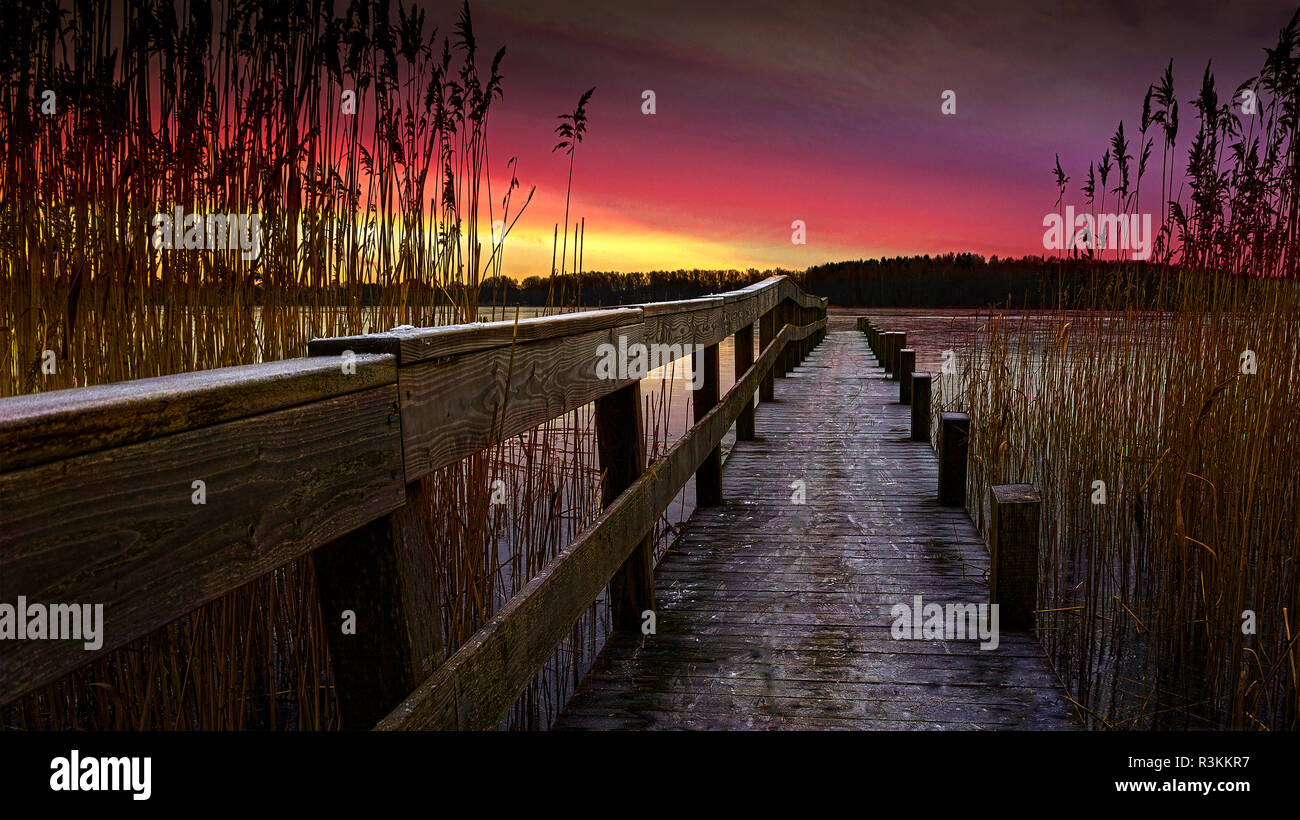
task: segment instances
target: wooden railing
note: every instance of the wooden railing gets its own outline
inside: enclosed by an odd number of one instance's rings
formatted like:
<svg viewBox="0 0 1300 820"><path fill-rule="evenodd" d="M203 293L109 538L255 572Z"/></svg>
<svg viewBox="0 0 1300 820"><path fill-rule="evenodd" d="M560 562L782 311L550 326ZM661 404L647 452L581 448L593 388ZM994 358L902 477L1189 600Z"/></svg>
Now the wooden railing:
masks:
<svg viewBox="0 0 1300 820"><path fill-rule="evenodd" d="M0 704L8 702L305 554L312 553L321 607L332 616L351 608L368 628L364 642L328 632L343 725L357 728L494 728L578 618L608 584L616 627L632 627L654 603L649 536L654 523L694 472L700 504L720 502L720 440L734 422L742 439L753 436L753 393L771 398L773 377L785 374L826 332L826 301L806 294L785 276L713 297L524 320L405 330L311 341L307 358L0 399L0 603L103 603L103 645L92 652L62 640L0 640ZM593 401L606 502L604 511L452 656L444 659L432 550L419 510L424 475ZM703 345L704 381L695 395L696 423L676 445L647 469L642 448L637 378L609 379L597 372L599 345L619 343ZM737 385L719 398L718 342L737 336ZM751 363L752 327L758 323L762 353Z"/></svg>

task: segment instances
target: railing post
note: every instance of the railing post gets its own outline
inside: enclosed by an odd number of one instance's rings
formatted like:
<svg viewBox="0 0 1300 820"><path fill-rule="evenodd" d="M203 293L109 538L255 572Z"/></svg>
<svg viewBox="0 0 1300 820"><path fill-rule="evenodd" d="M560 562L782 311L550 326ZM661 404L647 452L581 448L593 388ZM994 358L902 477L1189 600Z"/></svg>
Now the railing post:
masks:
<svg viewBox="0 0 1300 820"><path fill-rule="evenodd" d="M915 365L915 349L905 348L899 353L899 368L900 396L899 400L901 404L910 404L912 400L912 375Z"/></svg>
<svg viewBox="0 0 1300 820"><path fill-rule="evenodd" d="M764 350L771 344L777 332L775 328L778 308L774 307L764 313L759 322L760 348ZM760 402L774 402L774 376L772 371L774 367L760 380Z"/></svg>
<svg viewBox="0 0 1300 820"><path fill-rule="evenodd" d="M930 409L931 387L931 374L927 372L916 372L911 374L912 395L911 418L911 437L912 441L930 442Z"/></svg>
<svg viewBox="0 0 1300 820"><path fill-rule="evenodd" d="M603 474L602 501L607 508L645 471L645 457L639 381L595 400L595 420L600 468ZM653 538L647 535L636 547L611 579L609 586L612 621L615 629L630 630L639 629L644 611L654 609L653 557Z"/></svg>
<svg viewBox="0 0 1300 820"><path fill-rule="evenodd" d="M890 368L891 378L895 380L901 380L900 367L900 358L901 350L906 347L906 332L896 332L890 350Z"/></svg>
<svg viewBox="0 0 1300 820"><path fill-rule="evenodd" d="M967 413L945 412L940 415L938 456L939 464L938 500L941 506L964 506L965 498L969 428L970 421Z"/></svg>
<svg viewBox="0 0 1300 820"><path fill-rule="evenodd" d="M694 422L698 424L718 402L720 386L720 368L718 344L713 344L704 348L702 356L692 351L692 376L700 372L697 368L703 368L703 377L700 388L693 391L692 400ZM700 507L716 506L722 503L721 449L720 444L712 449L696 471L696 504Z"/></svg>
<svg viewBox="0 0 1300 820"><path fill-rule="evenodd" d="M780 376L785 377L794 369L796 364L794 360L795 355L796 343L791 341L787 343L780 358L782 364ZM783 326L795 324L795 306L789 302L784 302L782 306L782 313L777 326L779 331Z"/></svg>
<svg viewBox="0 0 1300 820"><path fill-rule="evenodd" d="M734 334L734 344L735 382L739 383L754 362L753 325L745 325ZM755 409L753 399L751 395L741 409L736 422L737 440L753 440L755 436Z"/></svg>
<svg viewBox="0 0 1300 820"><path fill-rule="evenodd" d="M1013 629L1033 629L1037 605L1039 554L1040 497L1033 485L994 485L990 490L990 602L999 606L999 623Z"/></svg>
<svg viewBox="0 0 1300 820"><path fill-rule="evenodd" d="M429 502L424 481L408 484L405 506L319 548L311 554L332 665L336 693L343 729L370 730L406 697L443 661L440 603L435 574L433 546L420 509ZM344 613L351 611L353 629L345 634Z"/></svg>

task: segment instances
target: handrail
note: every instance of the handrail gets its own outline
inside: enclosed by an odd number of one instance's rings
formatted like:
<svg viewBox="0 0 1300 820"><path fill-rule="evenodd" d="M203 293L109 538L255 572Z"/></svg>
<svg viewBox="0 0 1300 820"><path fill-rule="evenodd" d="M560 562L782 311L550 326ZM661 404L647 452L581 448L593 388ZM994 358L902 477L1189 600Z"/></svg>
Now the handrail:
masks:
<svg viewBox="0 0 1300 820"><path fill-rule="evenodd" d="M382 730L409 729L490 729L496 727L541 666L666 509L708 455L717 446L788 344L808 338L826 326L825 318L801 327L786 325L758 359L715 407L562 551L532 578L484 627L375 728Z"/></svg>
<svg viewBox="0 0 1300 820"><path fill-rule="evenodd" d="M0 641L0 705L308 553L315 553L323 600L349 584L379 584L364 596L397 622L404 635L399 677L411 684L393 698L391 674L379 686L385 693L358 691L358 698L388 704L355 725L372 725L441 664L440 649L429 638L428 587L421 550L411 546L415 527L402 525L419 478L519 432L627 387L635 380L602 378L594 369L601 343L715 344L766 317L782 314L784 346L794 345L825 312L826 300L806 295L787 277L775 277L735 292L676 303L659 303L525 320L418 329L311 341L310 357L0 399L0 600L104 604L104 643L92 652L65 641ZM336 548L340 543L379 537L389 543L385 578L373 579L349 562L381 560L376 551ZM779 361L786 348L769 344L765 350Z"/></svg>

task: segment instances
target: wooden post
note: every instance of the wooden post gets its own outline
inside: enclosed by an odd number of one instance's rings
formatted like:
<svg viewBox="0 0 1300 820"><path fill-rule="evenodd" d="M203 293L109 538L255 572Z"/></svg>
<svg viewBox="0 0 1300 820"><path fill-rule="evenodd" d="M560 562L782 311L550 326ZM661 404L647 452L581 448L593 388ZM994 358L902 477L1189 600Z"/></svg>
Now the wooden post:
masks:
<svg viewBox="0 0 1300 820"><path fill-rule="evenodd" d="M999 606L999 625L1013 629L1028 630L1034 627L1038 588L1040 496L1032 485L994 485L990 490L990 603Z"/></svg>
<svg viewBox="0 0 1300 820"><path fill-rule="evenodd" d="M766 350L776 336L776 307L763 314L758 321L758 350ZM770 369L758 384L758 401L776 401L776 384L773 380L772 372Z"/></svg>
<svg viewBox="0 0 1300 820"><path fill-rule="evenodd" d="M600 468L604 476L601 499L607 508L645 471L645 457L641 413L641 396L638 381L595 400L595 418ZM611 579L609 589L613 628L630 631L640 629L642 611L654 609L653 554L653 538L648 536L640 542Z"/></svg>
<svg viewBox="0 0 1300 820"><path fill-rule="evenodd" d="M915 350L906 347L899 353L899 367L900 371L899 378L900 383L899 400L901 404L910 404L912 399L912 375L915 365Z"/></svg>
<svg viewBox="0 0 1300 820"><path fill-rule="evenodd" d="M912 396L911 419L911 437L913 441L930 442L930 414L931 374L927 372L915 372L911 374Z"/></svg>
<svg viewBox="0 0 1300 820"><path fill-rule="evenodd" d="M718 402L720 385L720 367L718 345L714 344L704 348L702 357L692 352L693 376L700 371L695 368L703 368L703 379L700 388L693 391L692 399L694 422L699 423ZM710 451L696 472L696 503L698 507L718 506L722 503L721 449L720 444Z"/></svg>
<svg viewBox="0 0 1300 820"><path fill-rule="evenodd" d="M748 325L739 329L734 335L734 344L735 382L739 383L754 362L753 325ZM742 408L736 422L737 440L753 440L755 436L755 406L751 395Z"/></svg>
<svg viewBox="0 0 1300 820"><path fill-rule="evenodd" d="M940 415L938 458L939 462L939 486L938 499L941 506L964 506L965 498L969 428L970 421L967 413L945 412Z"/></svg>
<svg viewBox="0 0 1300 820"><path fill-rule="evenodd" d="M906 333L902 332L897 332L894 336L894 342L891 347L890 354L891 360L889 369L891 374L891 378L895 380L901 380L901 365L900 358L901 350L906 347Z"/></svg>
<svg viewBox="0 0 1300 820"><path fill-rule="evenodd" d="M781 302L772 310L775 314L774 329L774 337L779 334L785 325L790 322L790 305L786 302ZM773 371L776 378L784 378L790 368L788 364L789 352L789 345L777 356Z"/></svg>
<svg viewBox="0 0 1300 820"><path fill-rule="evenodd" d="M405 506L317 549L312 555L318 595L332 663L335 688L343 729L370 730L416 689L443 661L440 601L436 580L433 546L420 509L429 502L424 481L408 484ZM346 611L351 611L354 632L344 633Z"/></svg>

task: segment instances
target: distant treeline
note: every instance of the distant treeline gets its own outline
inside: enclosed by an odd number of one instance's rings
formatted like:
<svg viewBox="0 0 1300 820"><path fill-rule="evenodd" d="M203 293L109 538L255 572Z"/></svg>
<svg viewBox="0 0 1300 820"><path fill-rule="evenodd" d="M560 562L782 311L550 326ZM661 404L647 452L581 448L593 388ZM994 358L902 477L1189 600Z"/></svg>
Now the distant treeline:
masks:
<svg viewBox="0 0 1300 820"><path fill-rule="evenodd" d="M554 277L532 276L519 281L504 276L487 278L482 281L479 298L480 304L536 306L554 305L571 306L606 306L686 299L742 288L770 277L779 275L798 276L798 272L781 269L760 270L751 268L745 271L729 270L699 270L653 271L646 273L587 272Z"/></svg>
<svg viewBox="0 0 1300 820"><path fill-rule="evenodd" d="M917 307L982 307L992 305L1045 307L1076 302L1092 304L1100 287L1122 279L1127 286L1140 285L1154 297L1166 266L1145 263L1033 257L1015 258L984 257L976 254L949 254L835 262L814 266L802 272L781 269L734 271L681 270L644 273L597 272L555 277L529 277L519 282L502 276L482 281L480 304L539 306L548 304L570 306L604 306L684 299L741 288L771 276L788 274L810 293L828 298L832 306Z"/></svg>
<svg viewBox="0 0 1300 820"><path fill-rule="evenodd" d="M1056 303L1061 278L1075 279L1087 270L1097 268L1099 264L1030 257L1017 259L964 254L929 255L835 262L810 267L799 277L804 290L828 298L831 304L838 306L980 307L992 304L1007 304L1037 306Z"/></svg>

